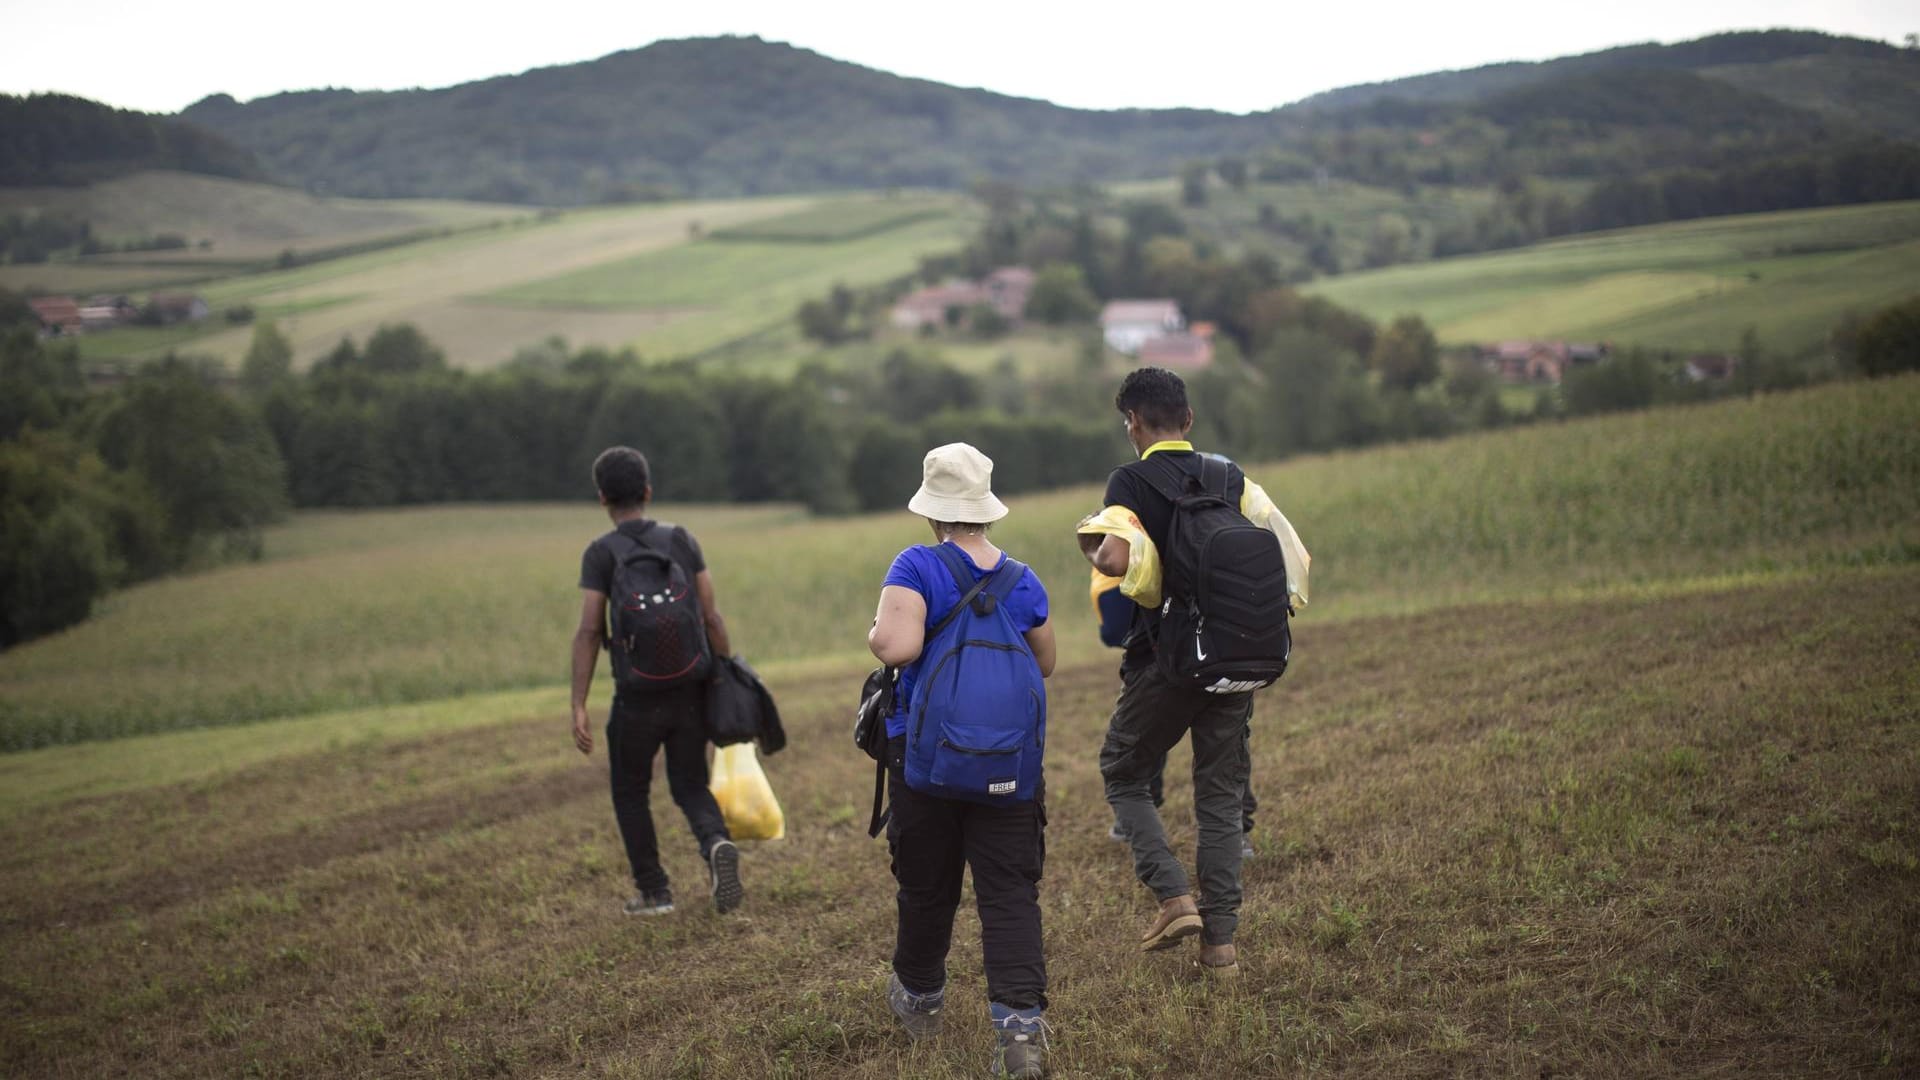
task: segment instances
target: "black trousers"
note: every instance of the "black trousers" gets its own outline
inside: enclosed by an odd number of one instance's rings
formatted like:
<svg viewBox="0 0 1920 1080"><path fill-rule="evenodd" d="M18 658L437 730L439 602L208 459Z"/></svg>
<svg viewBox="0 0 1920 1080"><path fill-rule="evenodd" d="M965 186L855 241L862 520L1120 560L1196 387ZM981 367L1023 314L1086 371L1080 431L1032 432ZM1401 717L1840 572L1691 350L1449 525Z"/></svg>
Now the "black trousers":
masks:
<svg viewBox="0 0 1920 1080"><path fill-rule="evenodd" d="M903 739L894 739L891 746L889 787L892 816L886 831L897 890L898 927L892 968L904 986L917 993L930 993L946 986L946 965L965 869L971 868L982 933L982 948L989 1000L1018 1010L1046 1006L1046 977L1038 887L1044 861L1045 812L1042 800L994 805L930 796L907 788L902 775Z"/></svg>
<svg viewBox="0 0 1920 1080"><path fill-rule="evenodd" d="M671 796L685 816L704 857L717 841L729 838L725 822L709 787L705 723L705 684L693 684L654 696L615 699L606 731L609 758L612 801L636 888L647 893L668 887L670 881L659 860L657 838L649 804L653 762L658 751L665 750L667 780Z"/></svg>

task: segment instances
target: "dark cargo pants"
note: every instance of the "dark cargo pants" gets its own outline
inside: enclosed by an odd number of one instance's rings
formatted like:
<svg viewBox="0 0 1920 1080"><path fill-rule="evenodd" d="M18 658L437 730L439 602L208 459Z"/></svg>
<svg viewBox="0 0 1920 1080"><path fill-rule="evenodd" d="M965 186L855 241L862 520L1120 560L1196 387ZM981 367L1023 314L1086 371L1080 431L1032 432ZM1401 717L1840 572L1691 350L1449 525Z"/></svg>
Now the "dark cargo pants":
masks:
<svg viewBox="0 0 1920 1080"><path fill-rule="evenodd" d="M1241 896L1242 799L1247 792L1250 763L1247 741L1253 694L1219 695L1175 685L1153 665L1123 674L1123 687L1115 706L1100 759L1107 800L1113 808L1118 827L1128 836L1138 878L1161 901L1193 892L1185 870L1171 852L1149 785L1170 749L1191 732L1193 756L1194 807L1198 833L1197 872L1202 895L1203 941L1213 945L1233 942Z"/></svg>

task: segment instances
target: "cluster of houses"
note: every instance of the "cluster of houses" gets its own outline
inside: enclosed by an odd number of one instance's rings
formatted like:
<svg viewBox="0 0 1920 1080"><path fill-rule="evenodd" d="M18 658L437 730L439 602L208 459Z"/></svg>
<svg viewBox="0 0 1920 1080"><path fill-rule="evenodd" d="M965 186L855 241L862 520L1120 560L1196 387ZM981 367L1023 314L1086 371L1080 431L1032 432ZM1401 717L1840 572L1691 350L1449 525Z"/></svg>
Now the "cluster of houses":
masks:
<svg viewBox="0 0 1920 1080"><path fill-rule="evenodd" d="M39 320L42 337L53 337L108 330L144 321L164 325L203 320L209 315L210 309L206 301L194 293L153 293L144 308L127 295L95 296L82 300L69 296L46 296L30 298L27 302Z"/></svg>
<svg viewBox="0 0 1920 1080"><path fill-rule="evenodd" d="M1170 299L1127 299L1108 302L1098 318L1108 347L1147 364L1196 370L1208 367L1214 359L1214 325L1204 322L1188 327L1177 302ZM1021 325L1035 281L1035 271L1020 265L999 268L978 281L956 280L916 290L899 300L892 309L891 321L895 328L917 332L958 325L969 313L983 307L993 310L1012 328Z"/></svg>

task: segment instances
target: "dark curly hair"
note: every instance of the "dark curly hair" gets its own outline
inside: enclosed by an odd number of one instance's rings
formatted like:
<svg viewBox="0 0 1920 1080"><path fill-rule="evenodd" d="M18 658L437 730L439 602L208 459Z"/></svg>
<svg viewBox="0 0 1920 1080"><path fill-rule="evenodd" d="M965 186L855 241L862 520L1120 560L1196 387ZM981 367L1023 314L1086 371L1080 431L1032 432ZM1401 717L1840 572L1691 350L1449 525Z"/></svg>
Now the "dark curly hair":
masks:
<svg viewBox="0 0 1920 1080"><path fill-rule="evenodd" d="M624 446L616 446L604 450L593 463L592 471L595 484L600 494L609 506L616 509L628 509L640 506L646 501L650 479L650 469L646 458L640 451Z"/></svg>
<svg viewBox="0 0 1920 1080"><path fill-rule="evenodd" d="M1162 367L1141 367L1128 374L1123 381L1116 395L1115 406L1123 415L1130 411L1135 412L1146 427L1158 431L1173 431L1183 429L1191 414L1184 381L1176 374Z"/></svg>

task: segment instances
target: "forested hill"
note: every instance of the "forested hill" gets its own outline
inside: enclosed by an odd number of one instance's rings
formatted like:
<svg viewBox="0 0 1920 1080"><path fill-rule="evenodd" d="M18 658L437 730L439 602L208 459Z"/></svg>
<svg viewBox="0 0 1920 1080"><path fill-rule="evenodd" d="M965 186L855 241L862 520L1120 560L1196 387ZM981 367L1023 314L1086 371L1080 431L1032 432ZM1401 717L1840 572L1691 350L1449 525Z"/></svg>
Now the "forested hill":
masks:
<svg viewBox="0 0 1920 1080"><path fill-rule="evenodd" d="M752 37L668 41L598 59L435 90L295 92L241 103L223 94L204 99L181 115L250 148L282 180L332 194L447 197L557 204L894 186L961 187L987 175L1036 186L1168 176L1192 161L1242 160L1265 179L1311 176L1318 170L1371 183L1487 183L1519 173L1605 179L1656 169L1726 170L1765 156L1840 158L1840 149L1871 137L1920 138L1920 57L1877 43L1798 31L1725 35L1672 46L1638 46L1537 64L1497 66L1333 92L1297 106L1245 117L1199 110L1091 111L896 76Z"/></svg>
<svg viewBox="0 0 1920 1080"><path fill-rule="evenodd" d="M1896 138L1920 138L1920 50L1899 48L1885 43L1809 31L1775 30L1721 34L1670 45L1638 44L1534 63L1509 62L1339 88L1307 98L1294 107L1301 110L1336 111L1388 99L1422 103L1469 104L1527 87L1544 87L1568 77L1647 70L1685 71L1820 114L1839 122Z"/></svg>
<svg viewBox="0 0 1920 1080"><path fill-rule="evenodd" d="M173 118L114 108L81 98L59 94L37 94L24 97L0 94L0 186L74 185L146 170L175 170L241 179L258 179L264 174L252 153L211 132Z"/></svg>
<svg viewBox="0 0 1920 1080"><path fill-rule="evenodd" d="M371 196L436 195L525 202L592 202L670 193L729 195L854 187L919 186L958 188L985 174L1050 184L1166 175L1180 161L1270 139L1275 121L1195 110L1087 111L887 74L794 47L749 37L667 41L595 60L434 90L365 93L331 90L282 94L242 104L222 94L198 102L181 115L254 148L281 177L335 193Z"/></svg>

